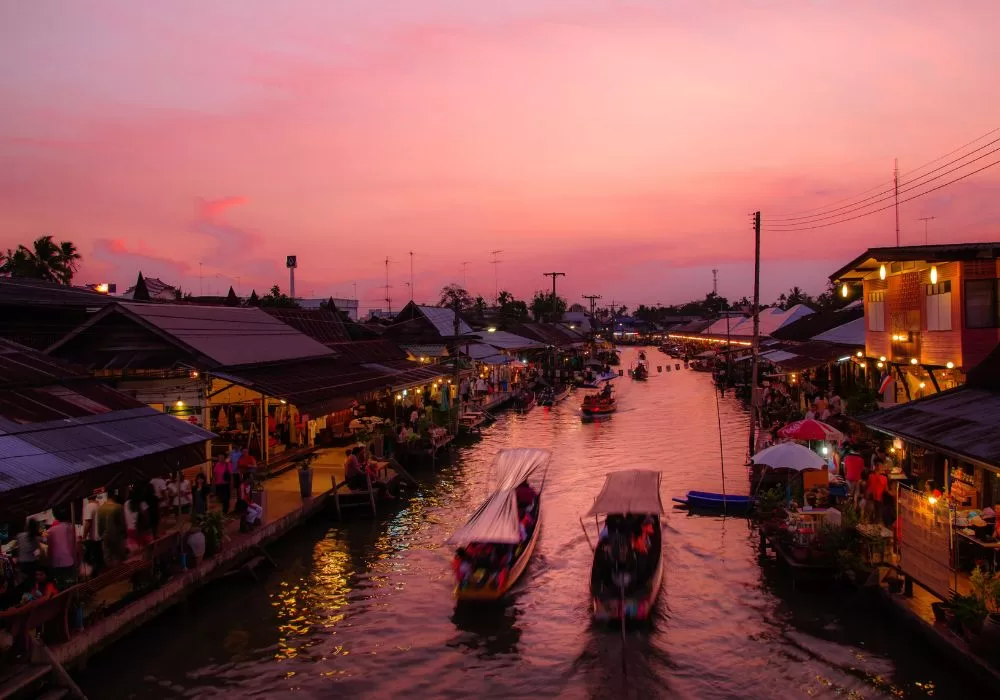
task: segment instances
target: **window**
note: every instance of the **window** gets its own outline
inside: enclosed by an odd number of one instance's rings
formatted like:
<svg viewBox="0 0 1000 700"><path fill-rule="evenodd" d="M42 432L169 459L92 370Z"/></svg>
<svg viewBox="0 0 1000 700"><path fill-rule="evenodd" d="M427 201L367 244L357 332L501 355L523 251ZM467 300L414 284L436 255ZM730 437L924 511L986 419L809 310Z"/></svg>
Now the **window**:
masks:
<svg viewBox="0 0 1000 700"><path fill-rule="evenodd" d="M885 330L885 290L868 293L868 330L881 332Z"/></svg>
<svg viewBox="0 0 1000 700"><path fill-rule="evenodd" d="M951 315L951 281L941 281L937 284L929 284L925 286L925 306L928 331L948 331L952 330Z"/></svg>
<svg viewBox="0 0 1000 700"><path fill-rule="evenodd" d="M969 328L991 328L1000 327L1000 309L998 309L998 287L1000 280L994 279L985 279L981 280L967 280L965 284L965 325Z"/></svg>

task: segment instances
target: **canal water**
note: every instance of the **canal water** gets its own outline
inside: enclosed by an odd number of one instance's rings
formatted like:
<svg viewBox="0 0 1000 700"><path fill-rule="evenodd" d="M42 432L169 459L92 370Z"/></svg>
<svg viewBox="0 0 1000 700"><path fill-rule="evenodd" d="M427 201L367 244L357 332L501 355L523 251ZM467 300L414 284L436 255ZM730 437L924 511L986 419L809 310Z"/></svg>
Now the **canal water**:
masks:
<svg viewBox="0 0 1000 700"><path fill-rule="evenodd" d="M259 583L239 576L213 584L93 659L78 679L90 698L477 697L649 698L956 697L974 692L943 661L892 624L834 594L792 590L779 571L758 562L756 538L745 520L690 516L669 508L664 536L665 580L652 625L626 632L589 622L588 587L591 552L578 520L600 489L605 473L630 466L664 471L663 501L692 489L720 490L720 421L728 491L746 493L747 415L733 397L717 398L709 375L688 371L656 372L656 366L674 363L654 349L647 349L654 370L648 383L618 380L620 411L603 422L581 422L578 392L554 408L501 416L476 445L459 450L452 464L427 477L415 497L377 520L358 518L346 526L320 518L270 548L279 568L263 573ZM451 549L443 543L485 496L489 467L499 448L546 447L554 453L544 492L541 536L535 557L510 599L496 608L457 609L451 595ZM625 349L622 368L635 360L636 350Z"/></svg>

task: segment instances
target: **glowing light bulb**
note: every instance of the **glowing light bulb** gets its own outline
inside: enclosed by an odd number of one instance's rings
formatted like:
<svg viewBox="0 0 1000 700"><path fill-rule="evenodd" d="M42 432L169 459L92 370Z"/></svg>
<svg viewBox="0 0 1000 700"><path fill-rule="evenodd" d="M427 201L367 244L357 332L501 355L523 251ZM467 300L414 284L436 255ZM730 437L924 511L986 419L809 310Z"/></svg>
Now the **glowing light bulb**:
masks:
<svg viewBox="0 0 1000 700"><path fill-rule="evenodd" d="M926 383L924 382L920 382L919 384L919 388L922 389L923 389L926 387Z"/></svg>
<svg viewBox="0 0 1000 700"><path fill-rule="evenodd" d="M841 290L842 297L847 298L849 294L849 289L847 283L843 283Z"/></svg>
<svg viewBox="0 0 1000 700"><path fill-rule="evenodd" d="M886 267L883 263L880 267L879 272L879 276L881 280L885 280L887 275Z"/></svg>
<svg viewBox="0 0 1000 700"><path fill-rule="evenodd" d="M877 364L878 369L879 368L883 368L884 367L884 363L881 361L880 360Z"/></svg>
<svg viewBox="0 0 1000 700"><path fill-rule="evenodd" d="M885 362L886 361L886 357L884 356L880 356L880 358L879 358L881 362Z"/></svg>
<svg viewBox="0 0 1000 700"><path fill-rule="evenodd" d="M928 496L928 501L931 505L935 505L938 501L937 497L931 496L929 498Z"/></svg>
<svg viewBox="0 0 1000 700"><path fill-rule="evenodd" d="M931 284L937 284L938 280L938 272L936 266L932 266L930 270L930 280Z"/></svg>
<svg viewBox="0 0 1000 700"><path fill-rule="evenodd" d="M175 402L175 406L179 408L183 408L185 405L184 401L183 401L179 399Z"/></svg>
<svg viewBox="0 0 1000 700"><path fill-rule="evenodd" d="M856 354L857 357L863 357L863 353L862 351L858 351Z"/></svg>
<svg viewBox="0 0 1000 700"><path fill-rule="evenodd" d="M912 366L913 365L917 365L918 363L918 359L916 358L911 358L910 362Z"/></svg>
<svg viewBox="0 0 1000 700"><path fill-rule="evenodd" d="M949 361L946 364L946 368L951 369L953 369L955 365L954 364L953 362Z"/></svg>

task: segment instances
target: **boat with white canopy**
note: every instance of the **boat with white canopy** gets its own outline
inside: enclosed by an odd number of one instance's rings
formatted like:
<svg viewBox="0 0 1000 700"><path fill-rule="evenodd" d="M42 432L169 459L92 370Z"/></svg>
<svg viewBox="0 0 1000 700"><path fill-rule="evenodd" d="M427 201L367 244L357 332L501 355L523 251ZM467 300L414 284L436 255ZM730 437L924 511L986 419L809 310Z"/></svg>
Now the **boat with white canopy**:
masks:
<svg viewBox="0 0 1000 700"><path fill-rule="evenodd" d="M494 465L495 485L492 493L475 511L464 526L448 539L448 544L458 545L453 562L455 581L455 597L461 600L498 600L518 581L531 558L540 530L540 502L551 454L548 450L529 448L501 449Z"/></svg>
<svg viewBox="0 0 1000 700"><path fill-rule="evenodd" d="M663 574L661 517L664 512L660 492L662 472L635 469L610 473L593 505L584 517L593 519L599 533L595 547L582 517L581 523L594 552L591 580L592 612L596 620L643 620L649 617L659 593Z"/></svg>

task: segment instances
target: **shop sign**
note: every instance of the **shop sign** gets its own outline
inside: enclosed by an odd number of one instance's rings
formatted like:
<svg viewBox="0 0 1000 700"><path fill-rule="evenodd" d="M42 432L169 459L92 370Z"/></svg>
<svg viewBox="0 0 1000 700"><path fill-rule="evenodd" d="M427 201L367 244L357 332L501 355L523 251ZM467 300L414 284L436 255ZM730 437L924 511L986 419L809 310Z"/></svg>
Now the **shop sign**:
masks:
<svg viewBox="0 0 1000 700"><path fill-rule="evenodd" d="M901 528L900 539L900 564L904 573L943 599L949 599L951 572L950 562L951 556L951 536L950 515L947 507L943 501L934 501L926 495L907 488L900 488L898 503Z"/></svg>

